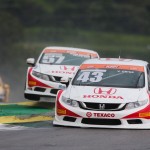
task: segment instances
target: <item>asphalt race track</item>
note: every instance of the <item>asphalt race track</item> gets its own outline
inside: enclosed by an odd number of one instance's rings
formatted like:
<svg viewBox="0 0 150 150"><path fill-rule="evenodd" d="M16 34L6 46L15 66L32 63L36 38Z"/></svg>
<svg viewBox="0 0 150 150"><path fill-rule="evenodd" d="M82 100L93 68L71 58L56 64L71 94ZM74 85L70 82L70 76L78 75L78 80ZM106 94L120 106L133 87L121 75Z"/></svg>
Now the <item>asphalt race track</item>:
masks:
<svg viewBox="0 0 150 150"><path fill-rule="evenodd" d="M13 117L13 123L5 123L0 124L0 150L79 150L137 150L150 150L150 142L149 138L150 134L150 130L131 130L109 129L99 129L83 128L61 127L53 127L52 122L54 111L53 106L49 105L42 103L38 104L34 103L34 107L30 105L20 104L12 104L6 107L7 106L0 105L0 111L1 113L0 121L5 121L1 117L11 117L16 115L16 121ZM34 116L38 117L39 114L42 118L36 118L38 120L32 120ZM46 114L46 117L47 118L42 117ZM22 118L23 122L20 121ZM13 111L13 115L11 115ZM8 118L6 120L8 122Z"/></svg>

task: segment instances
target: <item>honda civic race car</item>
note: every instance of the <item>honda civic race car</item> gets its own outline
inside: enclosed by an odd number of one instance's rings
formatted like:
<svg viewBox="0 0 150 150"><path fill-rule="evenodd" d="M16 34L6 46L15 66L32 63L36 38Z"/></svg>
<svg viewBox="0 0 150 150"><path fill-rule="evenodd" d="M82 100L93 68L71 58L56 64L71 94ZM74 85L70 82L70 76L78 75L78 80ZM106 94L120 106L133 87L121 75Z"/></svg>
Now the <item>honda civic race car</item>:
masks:
<svg viewBox="0 0 150 150"><path fill-rule="evenodd" d="M46 47L42 52L39 57L36 63L34 58L28 58L26 62L30 65L27 70L26 82L25 87L24 96L26 99L33 100L39 100L43 97L56 96L58 90L66 88L66 87L71 79L72 78L82 62L88 59L95 58L99 58L99 56L97 52L90 50L77 48L61 47Z"/></svg>
<svg viewBox="0 0 150 150"><path fill-rule="evenodd" d="M70 83L67 89L61 90L57 93L55 109L55 118L53 122L54 126L57 125L68 126L85 127L108 128L116 128L139 129L150 129L150 65L146 62L141 60L121 59L108 59L102 58L99 60L88 60L83 63Z"/></svg>

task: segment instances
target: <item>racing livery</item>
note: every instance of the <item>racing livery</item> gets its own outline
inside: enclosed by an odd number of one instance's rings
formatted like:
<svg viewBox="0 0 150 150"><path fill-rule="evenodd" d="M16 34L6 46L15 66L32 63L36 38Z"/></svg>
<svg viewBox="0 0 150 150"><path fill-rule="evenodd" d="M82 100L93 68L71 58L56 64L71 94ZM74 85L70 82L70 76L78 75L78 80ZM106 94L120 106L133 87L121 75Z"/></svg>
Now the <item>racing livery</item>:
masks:
<svg viewBox="0 0 150 150"><path fill-rule="evenodd" d="M59 89L64 89L72 78L82 62L88 59L95 58L99 58L99 56L97 52L90 50L77 48L61 47L46 47L42 52L39 57L35 65L35 61L34 58L29 58L27 59L27 63L32 66L28 66L27 72L25 88L24 95L26 99L33 100L39 100L44 97L48 97L50 96L55 97Z"/></svg>
<svg viewBox="0 0 150 150"><path fill-rule="evenodd" d="M98 60L91 59L86 61L82 64L74 77L70 83L67 89L59 91L56 98L55 107L55 118L53 122L54 125L70 126L85 127L108 128L116 128L139 129L150 129L150 66L147 61L126 59L114 58L102 58Z"/></svg>

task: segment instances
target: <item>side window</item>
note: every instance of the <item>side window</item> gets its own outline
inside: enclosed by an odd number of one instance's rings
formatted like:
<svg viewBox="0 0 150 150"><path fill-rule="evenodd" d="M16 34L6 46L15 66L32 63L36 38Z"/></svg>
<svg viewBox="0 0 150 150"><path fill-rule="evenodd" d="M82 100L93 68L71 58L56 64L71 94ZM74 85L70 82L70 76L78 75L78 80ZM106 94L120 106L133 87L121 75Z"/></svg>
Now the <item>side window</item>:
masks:
<svg viewBox="0 0 150 150"><path fill-rule="evenodd" d="M149 91L150 89L150 64L148 64L147 67L147 71L148 83Z"/></svg>

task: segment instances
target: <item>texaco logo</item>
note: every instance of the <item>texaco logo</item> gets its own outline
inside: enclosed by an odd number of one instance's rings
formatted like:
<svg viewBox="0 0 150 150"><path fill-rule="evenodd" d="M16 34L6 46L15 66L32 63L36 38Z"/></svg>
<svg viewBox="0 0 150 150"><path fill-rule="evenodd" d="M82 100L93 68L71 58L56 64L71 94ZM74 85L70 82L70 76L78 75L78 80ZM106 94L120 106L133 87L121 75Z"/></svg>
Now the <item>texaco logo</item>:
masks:
<svg viewBox="0 0 150 150"><path fill-rule="evenodd" d="M92 113L91 112L87 112L86 115L86 116L90 118L92 115Z"/></svg>

